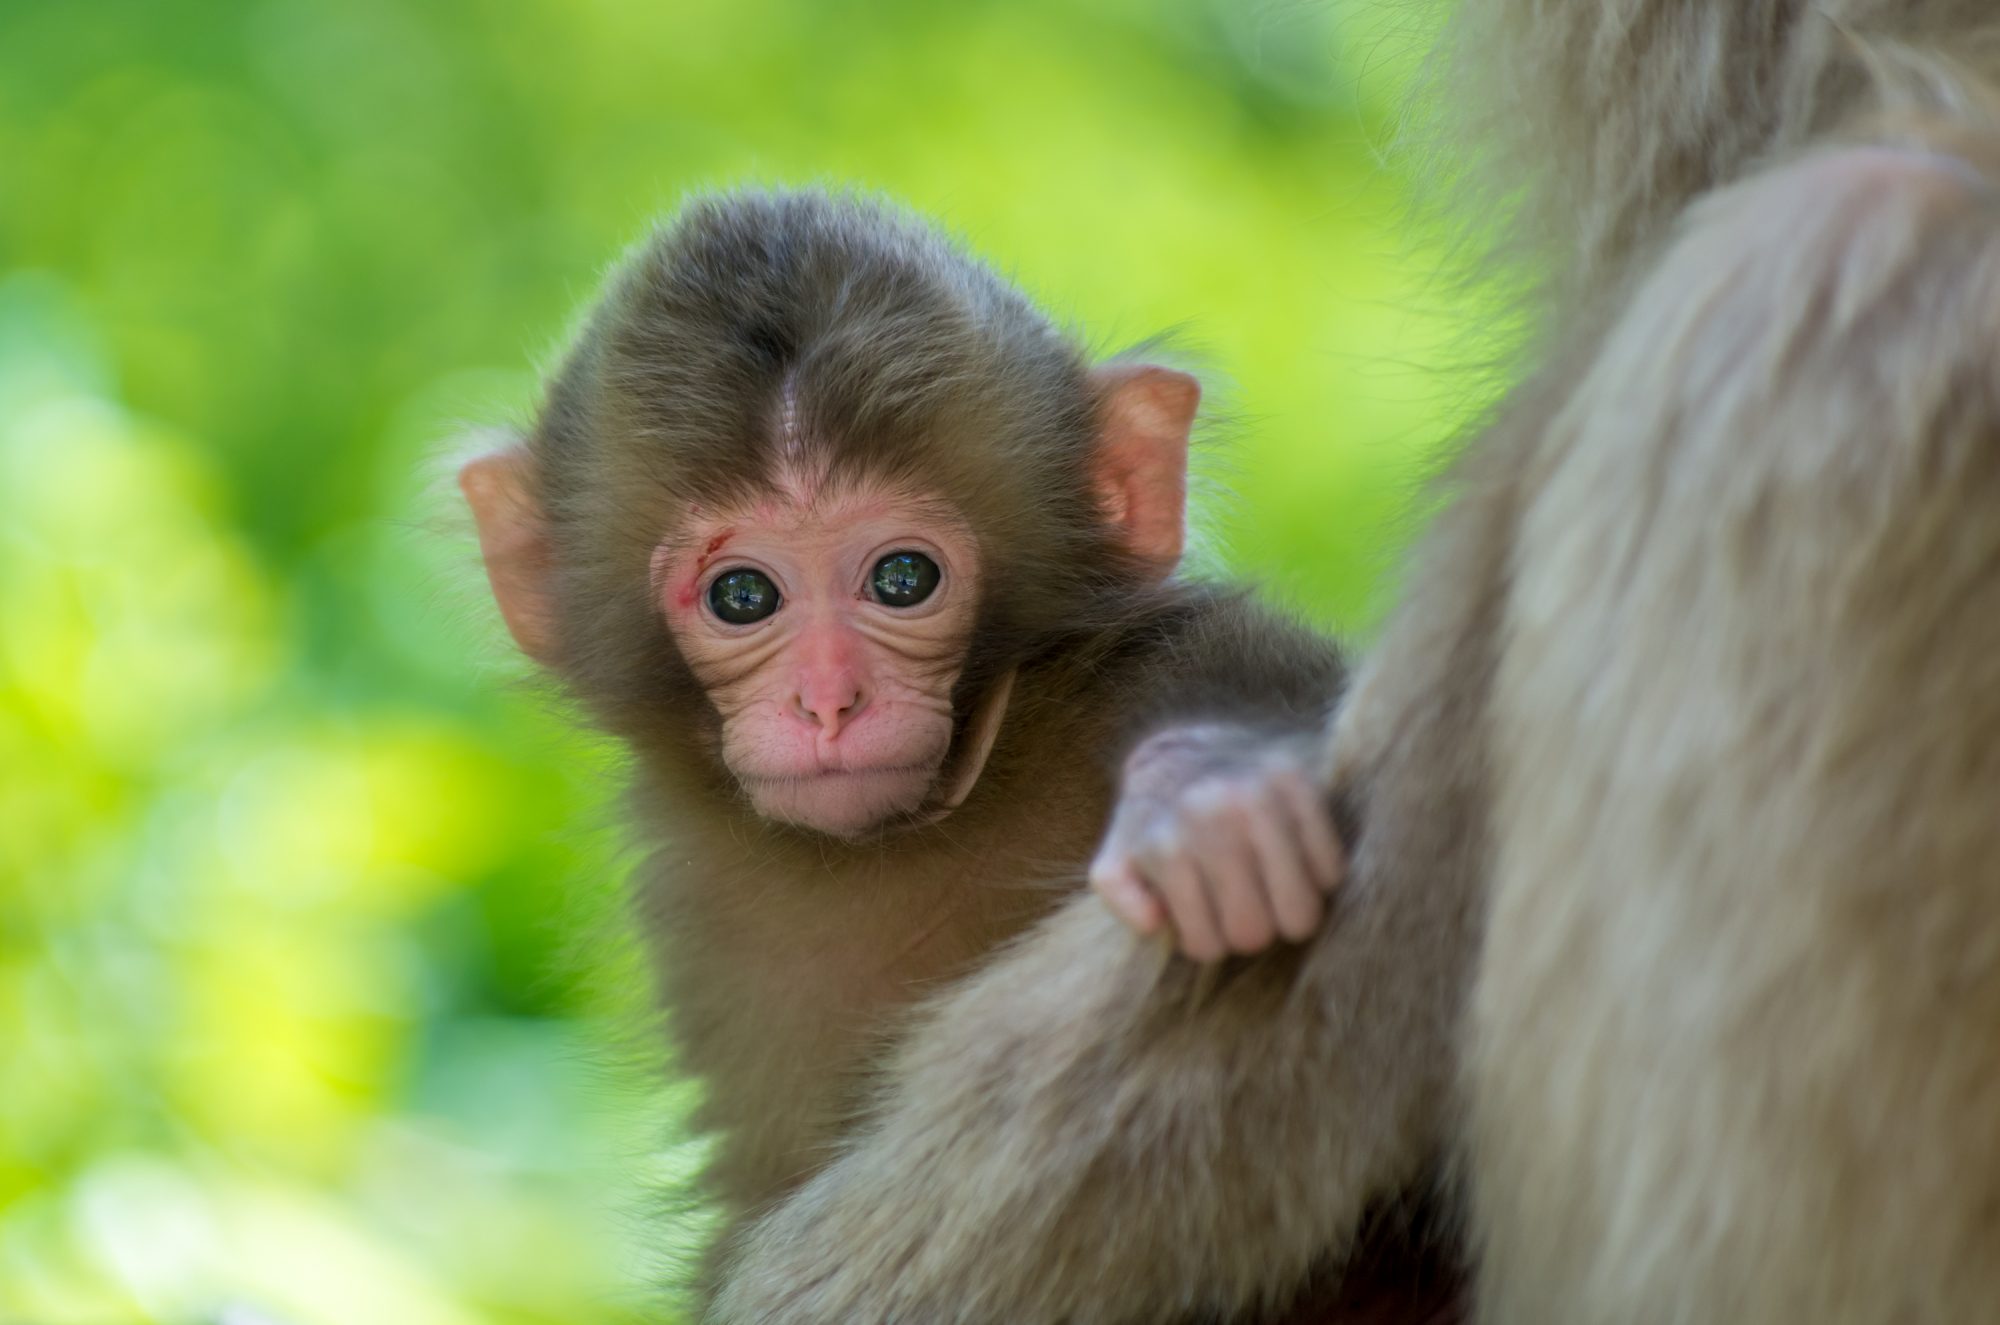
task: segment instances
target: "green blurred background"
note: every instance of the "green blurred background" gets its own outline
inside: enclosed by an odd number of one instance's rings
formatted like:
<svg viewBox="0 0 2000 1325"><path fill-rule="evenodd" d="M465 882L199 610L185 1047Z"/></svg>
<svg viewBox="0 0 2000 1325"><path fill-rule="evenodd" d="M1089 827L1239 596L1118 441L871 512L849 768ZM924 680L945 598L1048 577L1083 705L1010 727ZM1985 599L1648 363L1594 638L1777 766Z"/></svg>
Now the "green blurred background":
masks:
<svg viewBox="0 0 2000 1325"><path fill-rule="evenodd" d="M1436 258L1404 235L1402 184L1381 158L1421 34L1348 5L1218 0L818 3L807 0L342 0L4 0L0 21L0 1322L567 1323L635 1319L700 1221L650 1208L694 1154L654 1051L634 1047L643 983L614 927L621 864L613 820L616 756L566 731L503 648L439 476L455 428L523 417L565 328L611 259L688 190L751 179L859 181L939 216L1108 349L1170 327L1203 355L1236 426L1210 513L1209 564L1254 573L1323 622L1362 626L1417 466L1454 411L1444 380L1423 371L1446 323L1425 280Z"/></svg>

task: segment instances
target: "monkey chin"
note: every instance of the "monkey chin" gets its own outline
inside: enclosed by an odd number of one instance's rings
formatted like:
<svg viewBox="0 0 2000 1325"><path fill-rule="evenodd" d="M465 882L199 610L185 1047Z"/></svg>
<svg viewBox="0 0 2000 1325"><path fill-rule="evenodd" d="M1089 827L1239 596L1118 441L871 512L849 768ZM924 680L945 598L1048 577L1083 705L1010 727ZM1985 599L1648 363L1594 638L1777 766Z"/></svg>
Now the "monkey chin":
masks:
<svg viewBox="0 0 2000 1325"><path fill-rule="evenodd" d="M744 777L740 780L757 813L764 818L849 841L867 838L922 809L937 781L940 765L936 762L858 770L832 770L792 777Z"/></svg>

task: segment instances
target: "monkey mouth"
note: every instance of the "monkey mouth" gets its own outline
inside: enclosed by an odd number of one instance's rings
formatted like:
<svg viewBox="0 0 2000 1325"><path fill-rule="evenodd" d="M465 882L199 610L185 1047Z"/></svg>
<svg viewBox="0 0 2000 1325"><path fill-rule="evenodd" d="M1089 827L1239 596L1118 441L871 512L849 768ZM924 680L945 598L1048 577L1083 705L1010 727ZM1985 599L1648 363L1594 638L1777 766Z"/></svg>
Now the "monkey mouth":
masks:
<svg viewBox="0 0 2000 1325"><path fill-rule="evenodd" d="M757 812L765 818L845 839L861 838L920 809L937 780L938 763L924 762L821 769L782 775L743 775L739 780Z"/></svg>

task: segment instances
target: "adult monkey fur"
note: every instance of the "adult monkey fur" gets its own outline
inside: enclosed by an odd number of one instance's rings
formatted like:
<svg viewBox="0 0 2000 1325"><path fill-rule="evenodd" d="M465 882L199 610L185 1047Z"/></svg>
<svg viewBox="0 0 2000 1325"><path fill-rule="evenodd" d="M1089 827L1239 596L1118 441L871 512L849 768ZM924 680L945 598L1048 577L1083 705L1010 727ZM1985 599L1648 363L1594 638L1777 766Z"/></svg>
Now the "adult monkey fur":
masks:
<svg viewBox="0 0 2000 1325"><path fill-rule="evenodd" d="M1434 1145L1455 1150L1476 1258L1474 1316L1483 1325L1955 1322L1988 1318L2000 1299L2000 467L2000 47L1984 0L1466 0L1449 59L1503 197L1521 197L1520 247L1548 261L1537 364L1462 455L1385 636L1356 679L1330 744L1331 782L1359 808L1360 836L1335 916L1306 951L1256 959L1190 1018L1135 949L1106 963L1112 922L1079 905L940 1001L903 1051L872 1129L750 1234L712 1317L719 1322L1134 1322L1229 1314L1282 1299L1319 1259L1342 1253L1368 1200L1406 1185Z"/></svg>
<svg viewBox="0 0 2000 1325"><path fill-rule="evenodd" d="M1259 608L1241 593L1171 579L1182 552L1187 449L1200 391L1185 373L1118 361L1097 369L1024 298L921 223L871 203L802 191L696 201L625 264L559 373L529 437L467 464L462 474L495 592L513 635L634 753L637 817L654 852L639 891L682 1064L706 1079L705 1123L721 1133L708 1183L733 1217L773 1200L822 1163L856 1111L856 1089L902 1007L959 975L1060 901L1099 843L1121 759L1131 841L1160 859L1184 947L1212 958L1311 935L1339 866L1338 840L1313 786L1310 742L1274 758L1272 740L1322 720L1343 676L1333 645Z"/></svg>

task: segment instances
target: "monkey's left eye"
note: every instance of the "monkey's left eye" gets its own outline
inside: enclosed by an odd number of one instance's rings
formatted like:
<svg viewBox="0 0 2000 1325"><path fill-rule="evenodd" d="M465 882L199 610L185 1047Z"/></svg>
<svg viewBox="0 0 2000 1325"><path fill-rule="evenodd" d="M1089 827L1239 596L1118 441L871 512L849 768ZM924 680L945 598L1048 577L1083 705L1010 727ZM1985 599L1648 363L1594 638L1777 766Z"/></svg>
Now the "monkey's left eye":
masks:
<svg viewBox="0 0 2000 1325"><path fill-rule="evenodd" d="M739 568L724 573L711 583L707 593L709 607L716 617L729 624L750 624L768 617L778 609L780 598L777 588L770 578L761 572L750 568Z"/></svg>
<svg viewBox="0 0 2000 1325"><path fill-rule="evenodd" d="M941 576L936 563L926 555L913 551L897 551L883 557L875 566L871 576L870 587L875 598L886 606L901 608L917 605L929 597L938 586Z"/></svg>

